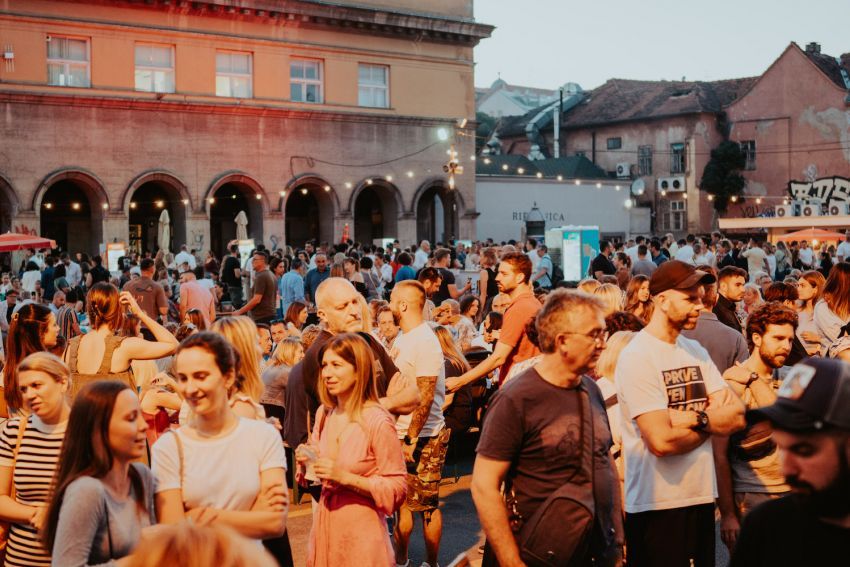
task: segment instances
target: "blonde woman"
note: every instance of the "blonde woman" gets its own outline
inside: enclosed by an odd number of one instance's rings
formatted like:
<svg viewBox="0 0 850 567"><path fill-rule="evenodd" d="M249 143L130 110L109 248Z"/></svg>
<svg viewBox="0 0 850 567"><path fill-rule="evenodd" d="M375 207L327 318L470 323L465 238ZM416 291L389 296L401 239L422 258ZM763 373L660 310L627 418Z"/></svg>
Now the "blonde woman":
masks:
<svg viewBox="0 0 850 567"><path fill-rule="evenodd" d="M225 567L277 567L277 563L267 552L233 530L218 525L202 526L185 522L179 524L161 527L155 537L146 542L145 552L132 555L126 567L159 567L163 565L191 565Z"/></svg>
<svg viewBox="0 0 850 567"><path fill-rule="evenodd" d="M304 349L299 337L287 337L278 344L274 350L268 365L262 373L262 379L264 386L264 391L260 399L266 413L270 417L275 417L282 422L284 417L285 405L285 394L291 369L304 357Z"/></svg>
<svg viewBox="0 0 850 567"><path fill-rule="evenodd" d="M607 413L613 442L611 451L618 469L621 483L623 482L623 463L621 453L622 436L621 431L621 410L617 402L617 390L614 379L617 361L621 352L637 334L632 331L618 331L608 338L605 349L601 354L596 365L596 371L598 378L596 383L599 387L606 402Z"/></svg>
<svg viewBox="0 0 850 567"><path fill-rule="evenodd" d="M622 310L623 300L623 291L615 284L606 283L601 285L593 291L593 294L601 299L604 305L604 316L606 317L618 311Z"/></svg>
<svg viewBox="0 0 850 567"><path fill-rule="evenodd" d="M597 279L593 278L587 278L580 281L577 286L577 290L585 293L592 294L601 284Z"/></svg>
<svg viewBox="0 0 850 567"><path fill-rule="evenodd" d="M320 351L321 377L318 383L318 391L322 406L317 412L316 423L308 444L299 446L295 454L300 467L299 476L305 477L307 464L323 486L320 499L314 514L308 549L307 567L327 567L371 565L394 566L394 555L386 524L386 518L394 513L402 503L406 490L406 469L393 418L379 403L371 348L360 335L349 333L334 336Z"/></svg>
<svg viewBox="0 0 850 567"><path fill-rule="evenodd" d="M233 389L230 395L230 403L233 410L238 416L250 419L265 419L265 413L260 401L264 388L260 372L260 360L262 356L257 338L257 329L253 320L246 316L233 316L222 318L214 322L211 328L213 332L221 334L233 348L239 359L239 369Z"/></svg>

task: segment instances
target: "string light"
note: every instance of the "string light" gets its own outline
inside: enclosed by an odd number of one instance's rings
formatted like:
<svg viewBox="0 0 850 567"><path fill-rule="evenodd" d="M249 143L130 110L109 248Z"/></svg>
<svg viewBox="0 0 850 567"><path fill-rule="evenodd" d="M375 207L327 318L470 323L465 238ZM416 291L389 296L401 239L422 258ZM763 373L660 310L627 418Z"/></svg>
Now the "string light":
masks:
<svg viewBox="0 0 850 567"><path fill-rule="evenodd" d="M386 181L391 182L393 181L393 177L392 175L388 175L385 177Z"/></svg>
<svg viewBox="0 0 850 567"><path fill-rule="evenodd" d="M413 178L414 176L414 172L412 171L408 171L406 174L408 178Z"/></svg>
<svg viewBox="0 0 850 567"><path fill-rule="evenodd" d="M737 196L733 195L730 199L733 203L737 202L738 198Z"/></svg>
<svg viewBox="0 0 850 567"><path fill-rule="evenodd" d="M258 193L254 195L257 200L261 200L262 199L262 195L260 193Z"/></svg>
<svg viewBox="0 0 850 567"><path fill-rule="evenodd" d="M135 202L131 202L130 204L130 208L132 209L136 209L137 208L137 204Z"/></svg>
<svg viewBox="0 0 850 567"><path fill-rule="evenodd" d="M331 187L329 185L325 185L324 188L325 192L329 192L331 191Z"/></svg>
<svg viewBox="0 0 850 567"><path fill-rule="evenodd" d="M470 157L470 161L475 162L476 160L476 156L472 155Z"/></svg>
<svg viewBox="0 0 850 567"><path fill-rule="evenodd" d="M757 197L755 201L756 203L757 204L761 204L762 200L760 197L758 199Z"/></svg>
<svg viewBox="0 0 850 567"><path fill-rule="evenodd" d="M525 172L524 168L520 167L517 169L517 173L520 175L523 175Z"/></svg>
<svg viewBox="0 0 850 567"><path fill-rule="evenodd" d="M286 191L280 191L279 193L280 197L285 197L286 193Z"/></svg>
<svg viewBox="0 0 850 567"><path fill-rule="evenodd" d="M621 190L621 186L620 185L616 185L615 187L616 191L620 191Z"/></svg>
<svg viewBox="0 0 850 567"><path fill-rule="evenodd" d="M667 191L666 190L662 190L661 192L661 196L663 197L667 195Z"/></svg>
<svg viewBox="0 0 850 567"><path fill-rule="evenodd" d="M581 180L580 179L576 179L574 183L575 185L579 185L581 184Z"/></svg>
<svg viewBox="0 0 850 567"><path fill-rule="evenodd" d="M509 167L507 164L503 164L502 166L502 170L505 171L506 171L510 168Z"/></svg>
<svg viewBox="0 0 850 567"><path fill-rule="evenodd" d="M714 200L714 196L711 194L710 193L707 197L708 201L712 201Z"/></svg>
<svg viewBox="0 0 850 567"><path fill-rule="evenodd" d="M602 186L601 183L597 182L596 184L596 188L598 189L601 189Z"/></svg>
<svg viewBox="0 0 850 567"><path fill-rule="evenodd" d="M490 165L491 164L491 160L488 158L486 158L485 157L484 162L486 165Z"/></svg>
<svg viewBox="0 0 850 567"><path fill-rule="evenodd" d="M109 206L108 203L103 203L102 206L103 210L108 210Z"/></svg>
<svg viewBox="0 0 850 567"><path fill-rule="evenodd" d="M688 194L687 193L683 193L683 199L687 200L686 199L688 198Z"/></svg>
<svg viewBox="0 0 850 567"><path fill-rule="evenodd" d="M80 210L81 206L80 203L74 202L76 203L72 203L72 209L75 210Z"/></svg>
<svg viewBox="0 0 850 567"><path fill-rule="evenodd" d="M187 199L183 199L182 202L184 205L188 205L189 204L189 200Z"/></svg>
<svg viewBox="0 0 850 567"><path fill-rule="evenodd" d="M558 175L557 178L558 181L563 181L563 177L562 175Z"/></svg>
<svg viewBox="0 0 850 567"><path fill-rule="evenodd" d="M353 186L354 185L350 182L345 182L345 184L344 184L347 189L351 189Z"/></svg>
<svg viewBox="0 0 850 567"><path fill-rule="evenodd" d="M542 179L543 178L543 174L540 172L539 171L536 175L536 176L538 179Z"/></svg>
<svg viewBox="0 0 850 567"><path fill-rule="evenodd" d="M50 202L44 204L45 208L49 210L50 209L52 209L52 203L48 203Z"/></svg>
<svg viewBox="0 0 850 567"><path fill-rule="evenodd" d="M308 190L306 187L301 189L301 193L304 195L306 195L308 194Z"/></svg>
<svg viewBox="0 0 850 567"><path fill-rule="evenodd" d="M215 199L216 198L212 197L208 199L209 204L213 204L215 203Z"/></svg>
<svg viewBox="0 0 850 567"><path fill-rule="evenodd" d="M373 180L371 179L367 179L366 181L366 185L371 185L373 184Z"/></svg>
<svg viewBox="0 0 850 567"><path fill-rule="evenodd" d="M162 209L160 208L164 208L164 202L161 200L157 200L155 203L156 207Z"/></svg>

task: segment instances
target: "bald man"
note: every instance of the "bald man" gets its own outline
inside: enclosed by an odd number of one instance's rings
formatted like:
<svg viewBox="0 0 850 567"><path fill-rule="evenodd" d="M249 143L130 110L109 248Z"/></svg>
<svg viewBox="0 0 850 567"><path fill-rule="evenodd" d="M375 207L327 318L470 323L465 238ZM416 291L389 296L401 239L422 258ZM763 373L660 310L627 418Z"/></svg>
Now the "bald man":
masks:
<svg viewBox="0 0 850 567"><path fill-rule="evenodd" d="M294 448L307 441L309 433L307 427L308 415L312 427L319 404L317 386L321 370L319 351L334 335L341 333L359 333L369 344L378 363L377 386L381 405L395 415L406 415L419 406L419 391L415 382L406 380L400 373L383 346L364 329L370 325L364 325L359 293L348 280L334 276L321 283L316 291L317 314L325 326L305 354L303 359L291 371L286 392L286 407L284 433L287 443Z"/></svg>

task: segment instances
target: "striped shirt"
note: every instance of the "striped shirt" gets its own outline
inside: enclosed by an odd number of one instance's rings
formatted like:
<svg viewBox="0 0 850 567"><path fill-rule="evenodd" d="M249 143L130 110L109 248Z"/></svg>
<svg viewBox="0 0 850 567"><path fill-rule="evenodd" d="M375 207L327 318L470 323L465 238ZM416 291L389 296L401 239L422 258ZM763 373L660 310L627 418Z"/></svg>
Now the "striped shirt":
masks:
<svg viewBox="0 0 850 567"><path fill-rule="evenodd" d="M58 460L68 421L55 425L44 424L37 416L30 416L18 454L18 459L14 466L14 480L17 503L28 506L47 505L48 495ZM51 563L50 556L38 541L37 532L31 525L13 523L11 529L7 546L5 563L6 567L27 566L37 567L42 566L49 567ZM21 418L12 418L7 421L0 436L0 467L13 467L13 453L17 438Z"/></svg>

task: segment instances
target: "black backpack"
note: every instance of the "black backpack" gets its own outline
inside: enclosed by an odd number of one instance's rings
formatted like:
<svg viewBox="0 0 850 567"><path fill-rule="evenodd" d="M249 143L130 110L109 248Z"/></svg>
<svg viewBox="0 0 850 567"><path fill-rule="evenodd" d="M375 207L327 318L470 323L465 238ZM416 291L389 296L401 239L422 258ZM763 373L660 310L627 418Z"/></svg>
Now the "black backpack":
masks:
<svg viewBox="0 0 850 567"><path fill-rule="evenodd" d="M517 535L521 558L530 567L578 567L586 564L586 557L589 550L596 518L593 484L594 480L593 453L594 432L589 394L583 382L578 389L580 400L581 433L582 441L581 467L565 484L550 495L528 520L521 526Z"/></svg>
<svg viewBox="0 0 850 567"><path fill-rule="evenodd" d="M553 262L553 267L551 277L551 285L553 288L557 287L560 282L564 281L564 275L563 270L560 265Z"/></svg>

